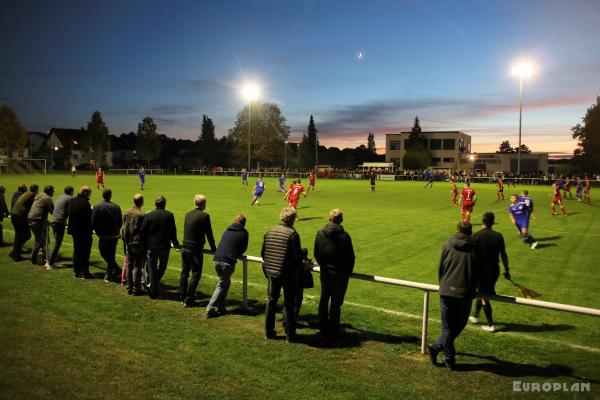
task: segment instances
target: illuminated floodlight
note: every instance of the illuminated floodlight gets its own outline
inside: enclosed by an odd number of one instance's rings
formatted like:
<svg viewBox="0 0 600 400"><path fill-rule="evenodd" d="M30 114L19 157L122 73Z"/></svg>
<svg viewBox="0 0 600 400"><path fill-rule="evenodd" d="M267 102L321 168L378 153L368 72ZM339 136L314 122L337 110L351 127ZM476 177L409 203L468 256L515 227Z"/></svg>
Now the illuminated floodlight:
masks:
<svg viewBox="0 0 600 400"><path fill-rule="evenodd" d="M472 161L476 160L475 159L475 155L471 154L470 156L469 154L469 159Z"/></svg>
<svg viewBox="0 0 600 400"><path fill-rule="evenodd" d="M520 62L516 64L515 64L512 69L512 74L517 76L521 78L526 78L532 75L533 73L533 67L531 63L527 62Z"/></svg>
<svg viewBox="0 0 600 400"><path fill-rule="evenodd" d="M257 100L260 96L260 90L259 86L255 83L248 83L243 86L242 91L242 95L246 100L251 102Z"/></svg>

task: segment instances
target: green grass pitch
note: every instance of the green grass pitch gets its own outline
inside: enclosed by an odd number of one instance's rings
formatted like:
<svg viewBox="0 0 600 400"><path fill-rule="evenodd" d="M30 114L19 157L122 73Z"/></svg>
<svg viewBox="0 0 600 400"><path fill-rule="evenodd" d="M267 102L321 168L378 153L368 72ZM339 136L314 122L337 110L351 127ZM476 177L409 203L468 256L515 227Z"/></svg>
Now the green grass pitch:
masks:
<svg viewBox="0 0 600 400"><path fill-rule="evenodd" d="M419 353L423 292L352 280L341 315L350 337L341 347L324 349L316 346L318 288L306 290L299 331L305 342L297 344L263 340L263 317L266 281L258 264L250 263L249 295L253 309L249 314L241 313L241 263L237 267L229 297L229 314L221 318L204 320L204 308L185 309L175 300L181 263L179 252L172 251L165 281L167 292L165 300L126 296L123 286L97 281L74 280L69 268L48 272L41 267L9 261L7 248L0 248L0 337L0 398L165 399L218 398L302 399L307 398L345 399L400 398L510 398L529 395L513 392L513 382L591 382L592 393L529 393L537 398L597 398L600 381L600 320L591 317L494 302L497 334L484 333L475 325L469 325L456 343L461 372L432 367ZM438 260L443 242L453 234L461 213L450 202L450 184L437 182L428 190L421 182L377 182L377 193L371 193L368 181L319 180L315 191L299 201L297 229L311 256L315 234L326 222L331 207L344 210L344 227L351 234L357 256L355 272L436 284ZM508 218L507 209L513 188L505 188L506 201L496 200L495 185L474 183L478 198L472 221L477 231L484 211L496 212L496 229L504 235L514 281L542 293L541 300L600 308L598 269L600 230L600 207L565 200L570 217L550 215L549 186L527 186L536 206L537 220L532 223L531 232L541 245L533 251L523 244ZM267 189L258 206L250 207L251 187L241 187L241 178L147 175L145 211L152 210L154 197L163 194L167 199L167 209L174 211L181 241L184 213L192 208L195 193L206 194L216 240L238 211L247 215L250 238L249 255L259 255L264 232L276 222L284 203L275 178L266 178ZM7 187L7 201L20 183L54 184L57 196L66 184L93 186L92 205L101 200L91 175L12 175L0 177L0 183ZM125 212L138 188L137 175L106 175L106 186L113 189L113 199ZM205 257L203 277L199 286L199 302L205 306L217 280L210 257ZM440 333L438 295L432 294L429 342ZM509 295L521 295L511 284L500 277L496 292ZM93 272L100 274L104 266L94 241L92 253ZM67 235L61 254L71 259L71 238ZM5 238L12 242L11 221L4 220Z"/></svg>

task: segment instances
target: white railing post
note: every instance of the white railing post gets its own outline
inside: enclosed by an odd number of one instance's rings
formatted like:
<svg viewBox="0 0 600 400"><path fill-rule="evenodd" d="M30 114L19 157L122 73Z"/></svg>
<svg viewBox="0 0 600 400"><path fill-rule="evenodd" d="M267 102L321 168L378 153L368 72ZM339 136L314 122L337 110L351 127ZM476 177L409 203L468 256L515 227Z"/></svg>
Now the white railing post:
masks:
<svg viewBox="0 0 600 400"><path fill-rule="evenodd" d="M429 304L429 299L430 295L429 291L424 291L423 310L422 332L421 341L421 353L426 354L427 343L428 331L428 326Z"/></svg>
<svg viewBox="0 0 600 400"><path fill-rule="evenodd" d="M243 286L242 305L244 309L248 309L248 260L246 256L243 257L242 265L243 271L242 270L243 276Z"/></svg>

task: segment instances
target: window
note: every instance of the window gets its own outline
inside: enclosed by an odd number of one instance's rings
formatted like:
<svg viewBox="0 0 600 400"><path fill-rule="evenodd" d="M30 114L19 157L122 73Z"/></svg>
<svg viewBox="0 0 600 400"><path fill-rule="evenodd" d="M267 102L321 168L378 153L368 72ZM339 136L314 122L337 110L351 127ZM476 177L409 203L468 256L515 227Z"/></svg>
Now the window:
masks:
<svg viewBox="0 0 600 400"><path fill-rule="evenodd" d="M400 150L401 144L401 142L399 141L391 141L390 144L390 150Z"/></svg>
<svg viewBox="0 0 600 400"><path fill-rule="evenodd" d="M448 158L443 158L443 162L446 163L454 163L454 158L452 157Z"/></svg>
<svg viewBox="0 0 600 400"><path fill-rule="evenodd" d="M455 139L443 139L443 149L446 150L455 150Z"/></svg>
<svg viewBox="0 0 600 400"><path fill-rule="evenodd" d="M432 160L432 166L438 166L441 161L441 158L434 158L430 159Z"/></svg>
<svg viewBox="0 0 600 400"><path fill-rule="evenodd" d="M430 139L429 144L429 149L434 150L441 150L442 148L442 139Z"/></svg>

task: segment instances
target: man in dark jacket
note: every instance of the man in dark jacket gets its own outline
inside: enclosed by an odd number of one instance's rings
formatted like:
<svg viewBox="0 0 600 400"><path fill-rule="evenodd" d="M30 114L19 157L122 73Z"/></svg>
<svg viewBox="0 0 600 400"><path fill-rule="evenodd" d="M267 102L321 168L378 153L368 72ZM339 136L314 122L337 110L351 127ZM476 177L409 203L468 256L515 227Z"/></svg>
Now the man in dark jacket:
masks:
<svg viewBox="0 0 600 400"><path fill-rule="evenodd" d="M56 262L64 237L65 229L68 217L68 206L69 202L73 197L74 189L71 185L64 188L64 193L57 197L54 206L54 210L50 222L54 235L54 244L47 262L46 265L46 269L50 270L56 268Z"/></svg>
<svg viewBox="0 0 600 400"><path fill-rule="evenodd" d="M91 222L92 210L89 200L92 192L91 188L87 186L83 186L80 190L79 194L69 202L68 211L69 218L68 221L68 233L73 237L73 269L75 278L90 279L94 277L89 273L89 261L93 239L93 231Z"/></svg>
<svg viewBox="0 0 600 400"><path fill-rule="evenodd" d="M141 278L146 257L141 237L141 228L145 215L142 209L144 203L144 199L143 195L139 193L133 196L134 207L126 211L121 236L125 246L127 260L126 279L126 288L128 295L132 295L136 296L142 294L141 283Z"/></svg>
<svg viewBox="0 0 600 400"><path fill-rule="evenodd" d="M5 244L3 238L3 231L2 222L5 217L9 217L10 214L6 204L5 195L6 190L4 186L0 184L0 246L4 246Z"/></svg>
<svg viewBox="0 0 600 400"><path fill-rule="evenodd" d="M111 201L112 197L112 192L110 188L105 188L102 195L104 200L94 206L92 213L92 227L99 238L98 248L101 255L107 264L104 280L107 282L115 281L118 277L120 283L121 270L116 262L116 249L123 220L121 210L119 206Z"/></svg>
<svg viewBox="0 0 600 400"><path fill-rule="evenodd" d="M344 229L342 225L343 219L343 212L339 209L332 209L329 214L329 223L317 233L314 246L314 256L320 267L321 295L319 306L320 331L324 341L334 340L343 333L339 328L341 311L350 276L354 268L355 258L351 237Z"/></svg>
<svg viewBox="0 0 600 400"><path fill-rule="evenodd" d="M159 285L167 267L170 251L171 243L175 247L179 247L179 243L176 234L176 227L173 213L165 210L166 204L166 200L163 196L159 196L155 201L156 209L145 215L141 228L141 237L144 245L147 250L147 258L148 278L146 284L148 291L148 295L152 298L157 298L159 294Z"/></svg>
<svg viewBox="0 0 600 400"><path fill-rule="evenodd" d="M476 257L477 243L475 239L471 237L472 227L469 222L463 221L458 224L456 236L449 238L443 246L438 273L442 331L441 336L428 348L431 362L437 366L437 356L440 351L444 352L444 364L450 369L455 368L455 354L454 341L462 331L467 323L472 301L475 295L478 278L478 269Z"/></svg>
<svg viewBox="0 0 600 400"><path fill-rule="evenodd" d="M32 249L31 260L31 264L38 264L38 255L41 250L42 262L47 254L47 234L48 222L47 218L49 214L51 215L54 209L54 205L51 198L54 193L54 187L48 184L44 189L44 193L38 193L35 197L28 215L28 223L34 235L34 244Z"/></svg>
<svg viewBox="0 0 600 400"><path fill-rule="evenodd" d="M18 187L16 192L14 192L12 197L9 211L13 208L15 204L18 199L23 193L27 192L27 185L25 184L20 184Z"/></svg>
<svg viewBox="0 0 600 400"><path fill-rule="evenodd" d="M296 341L296 328L295 303L298 269L301 268L302 252L299 235L293 227L296 217L296 210L292 208L283 208L280 214L280 224L272 228L265 234L262 246L263 270L265 275L268 279L267 303L265 313L265 338L270 339L276 338L275 323L275 317L278 298L283 287L285 316L283 323L288 342Z"/></svg>
<svg viewBox="0 0 600 400"><path fill-rule="evenodd" d="M505 272L503 274L506 279L510 279L509 265L503 235L491 229L495 222L495 215L491 212L486 212L483 217L483 229L473 235L478 243L478 254L479 259L478 263L481 269L479 276L478 291L480 295L485 294L495 294L495 286L498 279L500 270L499 263L501 257ZM473 316L468 318L474 323L479 323L479 315L482 308L486 317L487 325L482 325L482 330L492 333L496 331L493 321L492 307L489 298L478 298L475 302L475 311Z"/></svg>
<svg viewBox="0 0 600 400"><path fill-rule="evenodd" d="M21 255L22 247L31 237L30 228L28 222L28 214L34 201L36 195L39 189L38 185L32 184L29 192L26 192L19 196L11 209L11 222L14 228L15 234L13 245L13 250L8 254L14 261L20 261L24 259Z"/></svg>
<svg viewBox="0 0 600 400"><path fill-rule="evenodd" d="M201 277L203 264L203 250L206 239L208 240L210 248L214 252L216 248L209 214L204 211L206 207L206 197L197 193L194 198L195 208L185 215L184 224L184 231L183 248L181 252L182 260L182 268L180 276L180 298L183 305L187 307L192 307L196 305L194 299L196 290ZM191 270L192 278L188 286L188 279Z"/></svg>
<svg viewBox="0 0 600 400"><path fill-rule="evenodd" d="M216 272L219 278L216 288L207 306L206 313L206 318L212 318L225 313L225 304L227 295L231 282L230 278L235 270L235 266L238 258L242 256L247 249L248 245L249 235L245 228L246 218L243 214L237 214L233 222L225 231L222 236L214 256L213 260Z"/></svg>

